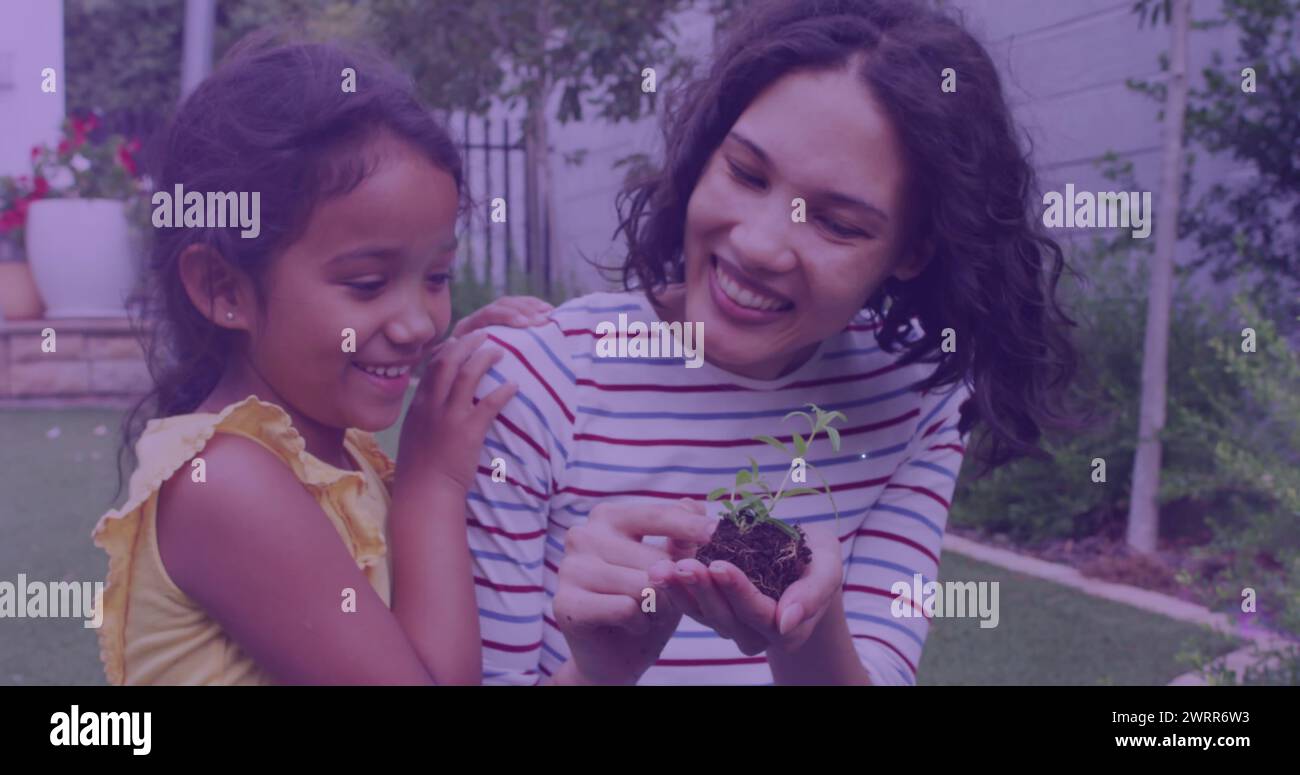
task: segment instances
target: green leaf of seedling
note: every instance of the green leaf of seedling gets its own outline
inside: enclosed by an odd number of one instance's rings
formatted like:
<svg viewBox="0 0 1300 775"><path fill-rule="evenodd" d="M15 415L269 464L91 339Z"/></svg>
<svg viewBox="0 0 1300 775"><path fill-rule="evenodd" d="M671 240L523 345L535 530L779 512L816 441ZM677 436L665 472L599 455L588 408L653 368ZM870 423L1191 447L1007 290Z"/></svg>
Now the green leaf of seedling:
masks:
<svg viewBox="0 0 1300 775"><path fill-rule="evenodd" d="M803 457L806 455L807 447L807 442L797 433L793 433L793 440L796 451L797 457Z"/></svg>
<svg viewBox="0 0 1300 775"><path fill-rule="evenodd" d="M814 467L810 466L819 479L823 484L825 493L830 501L835 517L835 523L837 534L839 527L839 516L838 509L834 501L833 494L830 486L821 474L819 470Z"/></svg>
<svg viewBox="0 0 1300 775"><path fill-rule="evenodd" d="M799 537L799 534L795 528L789 525L782 520L777 518L772 517L765 520L779 528L793 539L798 541Z"/></svg>
<svg viewBox="0 0 1300 775"><path fill-rule="evenodd" d="M799 487L785 490L782 495L783 499L787 497L791 497L800 495L817 494L821 491L808 487Z"/></svg>
<svg viewBox="0 0 1300 775"><path fill-rule="evenodd" d="M721 487L710 492L707 497L707 501L714 501L725 496L730 492L729 488Z"/></svg>
<svg viewBox="0 0 1300 775"><path fill-rule="evenodd" d="M723 501L723 505L729 512L733 513L733 514L739 510L734 501L729 500Z"/></svg>
<svg viewBox="0 0 1300 775"><path fill-rule="evenodd" d="M790 450L784 444L772 436L760 435L760 436L752 437L756 440L766 443L784 453L788 455Z"/></svg>
<svg viewBox="0 0 1300 775"><path fill-rule="evenodd" d="M831 412L827 415L828 419L828 428L830 422L837 420L842 421L847 421L847 418L845 414L837 410Z"/></svg>
<svg viewBox="0 0 1300 775"><path fill-rule="evenodd" d="M792 417L797 416L803 416L808 423L809 421L810 427L815 422L812 416L805 412L796 410L791 412L784 416L783 421L788 420Z"/></svg>
<svg viewBox="0 0 1300 775"><path fill-rule="evenodd" d="M748 457L751 467L752 477L751 481L759 481L761 476L758 464L753 457Z"/></svg>
<svg viewBox="0 0 1300 775"><path fill-rule="evenodd" d="M836 429L828 425L825 429L831 442L832 447L834 451L838 452L841 445L839 431Z"/></svg>

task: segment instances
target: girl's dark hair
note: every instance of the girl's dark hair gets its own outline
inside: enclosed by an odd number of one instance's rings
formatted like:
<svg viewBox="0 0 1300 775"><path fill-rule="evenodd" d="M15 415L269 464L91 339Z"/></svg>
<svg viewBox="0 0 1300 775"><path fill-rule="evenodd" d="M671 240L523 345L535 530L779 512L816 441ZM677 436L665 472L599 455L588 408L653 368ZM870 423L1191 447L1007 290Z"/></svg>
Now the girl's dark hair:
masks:
<svg viewBox="0 0 1300 775"><path fill-rule="evenodd" d="M155 144L154 190L172 192L178 183L187 192L260 192L260 235L249 240L241 237L237 228L153 228L152 247L144 274L140 326L154 387L124 419L122 453L129 451L148 417L163 417L193 411L213 390L238 342L238 334L216 326L194 307L180 279L179 256L192 245L206 245L258 282L274 256L299 238L320 201L352 191L371 171L377 161L360 152L375 131L387 131L408 142L452 176L463 202L462 162L456 144L429 111L418 102L412 82L381 57L361 48L297 40L278 29L254 33L235 44L214 72L181 105ZM344 68L355 73L355 91L344 91Z"/></svg>
<svg viewBox="0 0 1300 775"><path fill-rule="evenodd" d="M641 288L651 293L683 280L683 234L688 201L709 158L753 99L780 78L795 71L835 70L861 58L858 76L898 127L908 172L907 246L927 245L934 253L921 275L904 283L891 278L863 305L884 318L878 337L884 351L905 348L900 364L937 361L933 373L913 387L926 390L967 380L974 394L961 408L960 430L964 433L981 420L989 425L976 454L986 472L1020 455L1050 458L1037 444L1043 425L1077 429L1083 425L1064 404L1080 359L1067 331L1075 325L1054 297L1063 269L1075 274L1033 213L1034 171L1022 147L995 68L984 48L955 19L913 0L777 0L740 13L708 72L669 98L664 123L664 165L630 182L618 197L619 228L629 247L621 278L625 289ZM951 327L956 333L956 352L938 352L943 329ZM945 67L956 71L957 91L941 91ZM912 317L918 318L925 335L908 344Z"/></svg>

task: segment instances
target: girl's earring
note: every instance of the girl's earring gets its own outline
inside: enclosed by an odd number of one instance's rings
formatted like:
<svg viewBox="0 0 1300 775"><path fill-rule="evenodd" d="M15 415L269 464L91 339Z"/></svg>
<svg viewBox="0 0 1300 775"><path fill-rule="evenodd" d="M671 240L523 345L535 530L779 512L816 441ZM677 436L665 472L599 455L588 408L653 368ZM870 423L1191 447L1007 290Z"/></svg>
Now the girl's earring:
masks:
<svg viewBox="0 0 1300 775"><path fill-rule="evenodd" d="M226 319L229 321L233 321L235 317L233 312L227 311L225 314Z"/></svg>

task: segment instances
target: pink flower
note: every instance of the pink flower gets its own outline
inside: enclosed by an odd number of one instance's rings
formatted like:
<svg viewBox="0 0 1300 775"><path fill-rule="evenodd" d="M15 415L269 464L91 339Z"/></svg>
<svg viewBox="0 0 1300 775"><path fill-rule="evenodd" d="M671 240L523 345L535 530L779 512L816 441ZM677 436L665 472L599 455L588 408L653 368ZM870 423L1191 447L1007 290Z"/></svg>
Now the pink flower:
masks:
<svg viewBox="0 0 1300 775"><path fill-rule="evenodd" d="M41 176L37 176L34 183L34 187L29 199L38 199L44 197L48 192L50 188L47 179Z"/></svg>
<svg viewBox="0 0 1300 775"><path fill-rule="evenodd" d="M127 172L130 176L135 177L137 174L137 165L133 154L139 151L140 145L139 141L134 139L119 145L117 153L117 159L119 163Z"/></svg>
<svg viewBox="0 0 1300 775"><path fill-rule="evenodd" d="M31 149L31 158L34 160L38 158L41 154L41 148L34 145Z"/></svg>

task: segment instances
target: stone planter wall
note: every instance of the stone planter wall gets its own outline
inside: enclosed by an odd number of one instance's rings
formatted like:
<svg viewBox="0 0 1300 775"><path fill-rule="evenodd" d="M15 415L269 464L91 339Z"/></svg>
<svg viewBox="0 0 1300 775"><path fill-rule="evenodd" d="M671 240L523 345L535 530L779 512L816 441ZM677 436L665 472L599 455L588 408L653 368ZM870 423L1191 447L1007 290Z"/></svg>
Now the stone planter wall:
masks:
<svg viewBox="0 0 1300 775"><path fill-rule="evenodd" d="M142 351L128 321L124 319L71 319L16 321L0 321L0 399L90 399L123 400L139 396L149 389L150 381ZM42 331L47 328L55 329L55 352L44 352Z"/></svg>

